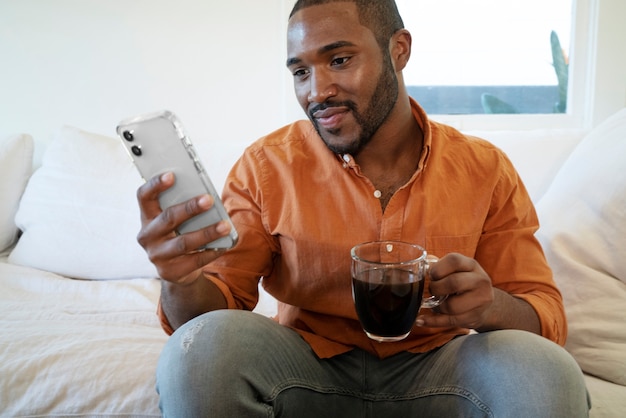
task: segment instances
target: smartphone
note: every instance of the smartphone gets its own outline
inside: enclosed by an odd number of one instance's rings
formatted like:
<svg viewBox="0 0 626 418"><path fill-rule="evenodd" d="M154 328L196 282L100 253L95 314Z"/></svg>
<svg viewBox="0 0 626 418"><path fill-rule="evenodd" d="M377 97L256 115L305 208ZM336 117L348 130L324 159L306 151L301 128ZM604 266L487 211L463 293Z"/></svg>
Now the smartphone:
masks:
<svg viewBox="0 0 626 418"><path fill-rule="evenodd" d="M171 188L160 194L159 200L162 210L200 195L209 194L214 198L214 205L209 211L199 214L180 225L176 233L181 234L198 230L222 220L229 222L232 230L229 235L218 239L198 249L199 250L211 249L215 250L228 249L234 246L238 239L238 235L230 218L227 213L217 192L213 185L179 119L171 111L162 111L138 116L121 121L117 127L117 133L134 164L145 181L155 176L168 172L173 172L175 176L175 183Z"/></svg>

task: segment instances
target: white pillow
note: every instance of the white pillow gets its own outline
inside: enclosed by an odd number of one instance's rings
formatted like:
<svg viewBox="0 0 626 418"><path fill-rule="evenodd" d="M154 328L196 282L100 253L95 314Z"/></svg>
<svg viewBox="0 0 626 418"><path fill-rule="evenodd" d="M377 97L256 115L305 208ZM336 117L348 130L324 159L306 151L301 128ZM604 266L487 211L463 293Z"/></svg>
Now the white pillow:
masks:
<svg viewBox="0 0 626 418"><path fill-rule="evenodd" d="M626 136L626 109L623 109L588 134L572 153L559 172L545 195L536 205L542 226L538 234L554 273L555 279L562 292L569 325L569 333L566 346L586 373L626 386Z"/></svg>
<svg viewBox="0 0 626 418"><path fill-rule="evenodd" d="M14 218L17 211L20 199L32 170L32 162L34 145L32 136L24 134L10 136L1 140L0 141L0 252L4 251L14 243L18 233L18 229L15 223Z"/></svg>
<svg viewBox="0 0 626 418"><path fill-rule="evenodd" d="M140 216L135 193L142 181L118 139L85 132L75 128L64 127L49 145L43 157L41 166L32 176L23 195L15 220L23 234L9 257L9 262L52 272L69 277L87 279L114 279L156 276L156 270L136 240L140 225Z"/></svg>

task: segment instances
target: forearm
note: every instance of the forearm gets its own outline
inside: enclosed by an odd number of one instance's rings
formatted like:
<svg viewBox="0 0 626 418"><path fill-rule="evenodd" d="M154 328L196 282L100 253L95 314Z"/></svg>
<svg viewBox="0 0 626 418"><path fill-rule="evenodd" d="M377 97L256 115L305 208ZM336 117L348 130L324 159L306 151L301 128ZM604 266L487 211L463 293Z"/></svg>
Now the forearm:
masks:
<svg viewBox="0 0 626 418"><path fill-rule="evenodd" d="M531 305L525 301L497 288L493 288L494 294L493 302L487 312L482 326L476 329L479 332L483 332L504 329L516 329L528 331L541 335L541 327L539 317Z"/></svg>
<svg viewBox="0 0 626 418"><path fill-rule="evenodd" d="M199 277L198 279L189 284L175 284L161 279L161 308L167 319L171 327L175 330L188 321L204 313L215 310L227 308L227 302L223 295L216 285L203 277Z"/></svg>

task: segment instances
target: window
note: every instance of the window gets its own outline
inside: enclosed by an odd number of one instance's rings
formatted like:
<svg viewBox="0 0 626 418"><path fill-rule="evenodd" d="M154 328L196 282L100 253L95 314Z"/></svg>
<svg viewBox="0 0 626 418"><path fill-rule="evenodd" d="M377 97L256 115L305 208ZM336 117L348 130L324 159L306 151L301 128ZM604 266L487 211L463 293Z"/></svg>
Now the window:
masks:
<svg viewBox="0 0 626 418"><path fill-rule="evenodd" d="M409 91L434 118L462 129L582 128L587 122L590 87L588 81L593 40L589 38L594 31L597 0L467 0L396 0L406 26L413 35L412 58L403 75ZM558 39L567 71L560 87L557 71L553 65L552 45L554 35Z"/></svg>
<svg viewBox="0 0 626 418"><path fill-rule="evenodd" d="M572 0L509 0L398 0L397 4L407 27L413 35L413 52L410 65L404 73L409 93L418 99L430 114L513 114L517 113L536 114L565 113L567 106L569 48L572 16Z"/></svg>
<svg viewBox="0 0 626 418"><path fill-rule="evenodd" d="M464 130L511 130L543 128L564 128L587 129L624 106L626 55L619 53L623 39L623 21L626 14L626 3L622 0L476 0L396 0L406 26L413 35L413 52L408 66L403 73L410 90L425 107L432 118ZM558 82L552 63L550 35L554 31L569 59L567 99L564 113L554 113ZM450 107L457 106L468 93L473 95L475 113L454 109L445 114L429 109L426 93L444 98L439 102ZM485 114L480 100L484 92L511 104L519 114ZM294 104L292 78L285 79L286 120L302 117L302 113ZM526 110L530 99L517 96L541 91L544 109ZM283 0L287 14L296 0ZM487 41L476 40L477 33L485 36ZM485 49L489 43L497 46L489 51Z"/></svg>

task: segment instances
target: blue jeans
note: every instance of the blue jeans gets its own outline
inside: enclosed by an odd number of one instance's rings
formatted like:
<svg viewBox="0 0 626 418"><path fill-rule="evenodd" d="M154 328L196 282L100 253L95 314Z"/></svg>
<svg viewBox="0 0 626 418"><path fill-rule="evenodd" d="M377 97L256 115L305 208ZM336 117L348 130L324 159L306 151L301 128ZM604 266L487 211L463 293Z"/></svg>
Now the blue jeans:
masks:
<svg viewBox="0 0 626 418"><path fill-rule="evenodd" d="M165 417L351 417L579 417L588 416L588 400L581 370L566 350L543 338L523 331L498 331L459 337L440 348L424 354L401 353L382 360L359 349L328 359L319 359L304 340L295 332L260 315L241 311L215 311L201 316L187 323L173 334L162 353L157 370L157 389L160 395L160 407Z"/></svg>

